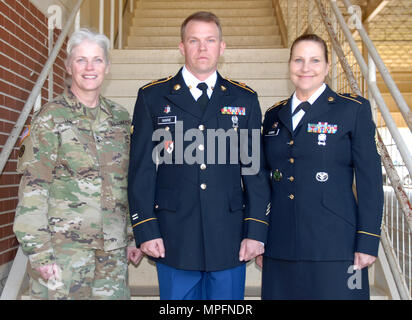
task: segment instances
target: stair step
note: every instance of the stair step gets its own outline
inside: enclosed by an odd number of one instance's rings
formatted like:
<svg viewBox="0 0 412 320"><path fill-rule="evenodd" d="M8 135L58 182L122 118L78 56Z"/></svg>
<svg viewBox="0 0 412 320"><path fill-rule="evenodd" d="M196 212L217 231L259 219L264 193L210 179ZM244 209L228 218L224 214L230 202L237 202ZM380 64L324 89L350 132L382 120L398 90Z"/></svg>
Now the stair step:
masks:
<svg viewBox="0 0 412 320"><path fill-rule="evenodd" d="M149 287L151 286L141 287L135 286L131 286L130 290L131 290L132 299L141 300L139 299L146 300L144 299L159 300L159 291L157 286ZM245 300L261 300L261 287L252 287L250 286L245 288ZM370 288L370 300L389 300L388 295L380 289L372 285Z"/></svg>
<svg viewBox="0 0 412 320"><path fill-rule="evenodd" d="M395 102L392 96L389 92L382 92L382 96L387 104L390 111L392 112L396 112L400 111L398 106ZM403 97L411 110L412 110L412 92L401 92Z"/></svg>
<svg viewBox="0 0 412 320"><path fill-rule="evenodd" d="M288 79L288 66L284 63L225 63L221 62L218 67L219 72L223 75L230 75L230 78L237 79L281 79L283 80ZM167 76L176 74L183 64L178 63L158 64L143 63L145 64L117 64L111 68L110 72L106 77L107 80L123 80L146 79L156 78L154 80Z"/></svg>
<svg viewBox="0 0 412 320"><path fill-rule="evenodd" d="M248 36L259 35L279 35L279 30L278 26L274 25L270 25L268 26L230 26L222 27L222 31L225 38L227 36L240 35ZM141 26L137 27L130 27L129 34L131 36L180 36L180 26L164 27L144 27Z"/></svg>
<svg viewBox="0 0 412 320"><path fill-rule="evenodd" d="M112 50L110 54L112 64L122 63L126 64L139 63L177 63L184 64L184 58L176 47L175 49L153 50ZM225 50L224 54L220 59L221 61L229 63L238 62L249 62L253 63L258 62L264 63L265 62L282 62L287 63L289 56L289 49L234 49L230 48Z"/></svg>
<svg viewBox="0 0 412 320"><path fill-rule="evenodd" d="M165 0L140 0L141 3L154 2L165 2ZM232 2L230 3L239 2L250 2L250 0L223 0L226 2ZM172 0L170 1L177 2L190 2L194 0ZM222 0L208 0L208 2L222 2Z"/></svg>
<svg viewBox="0 0 412 320"><path fill-rule="evenodd" d="M400 79L396 81L396 84L398 88L401 92L412 92L412 81L408 79L403 80ZM389 90L385 83L382 81L378 81L377 84L378 87L382 94L383 93L389 93Z"/></svg>
<svg viewBox="0 0 412 320"><path fill-rule="evenodd" d="M159 300L159 291L158 286L130 286L131 296L131 300ZM259 287L245 287L245 300L260 300L260 296L261 288ZM370 300L389 300L388 295L381 290L371 285L370 290ZM27 291L21 295L21 300L30 300L29 292Z"/></svg>
<svg viewBox="0 0 412 320"><path fill-rule="evenodd" d="M279 35L269 35L265 36L224 36L224 39L228 47L233 46L281 46L281 39ZM172 47L176 48L180 42L180 36L158 36L154 37L134 36L129 36L128 38L127 47L129 48L133 47L137 48L142 47Z"/></svg>
<svg viewBox="0 0 412 320"><path fill-rule="evenodd" d="M165 10L157 9L145 9L135 8L135 18L174 18L182 18L181 23L187 17L197 11L192 9L169 9ZM215 14L220 18L229 17L256 17L273 16L273 8L261 8L245 9L233 8L231 9L214 9L213 12Z"/></svg>
<svg viewBox="0 0 412 320"><path fill-rule="evenodd" d="M272 4L270 0L243 1L206 1L173 1L169 2L165 1L142 1L139 6L139 8L146 9L194 9L197 11L203 10L220 9L240 8L244 9L263 8L272 8Z"/></svg>
<svg viewBox="0 0 412 320"><path fill-rule="evenodd" d="M222 28L225 28L225 26L256 26L271 25L275 25L276 20L273 16L255 17L245 16L247 17L219 17L221 22ZM155 18L141 17L139 16L132 19L132 25L136 27L140 26L151 27L170 27L174 26L180 27L182 23L186 17L164 17L161 19Z"/></svg>

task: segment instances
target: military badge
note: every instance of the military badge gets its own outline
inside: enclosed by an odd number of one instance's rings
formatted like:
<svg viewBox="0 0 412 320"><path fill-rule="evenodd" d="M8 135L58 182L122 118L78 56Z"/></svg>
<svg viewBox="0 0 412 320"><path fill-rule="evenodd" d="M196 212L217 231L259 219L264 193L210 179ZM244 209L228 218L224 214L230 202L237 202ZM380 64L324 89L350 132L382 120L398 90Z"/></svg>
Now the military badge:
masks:
<svg viewBox="0 0 412 320"><path fill-rule="evenodd" d="M319 172L317 173L316 174L316 179L318 182L322 182L322 183L327 181L329 177L328 178L328 173L324 172Z"/></svg>
<svg viewBox="0 0 412 320"><path fill-rule="evenodd" d="M167 114L171 112L171 109L169 105L166 105L164 108L164 113Z"/></svg>
<svg viewBox="0 0 412 320"><path fill-rule="evenodd" d="M273 170L272 177L275 181L280 181L282 179L283 175L277 168L274 172Z"/></svg>
<svg viewBox="0 0 412 320"><path fill-rule="evenodd" d="M174 148L174 142L172 141L166 141L164 142L165 146L165 150L170 154L173 152Z"/></svg>
<svg viewBox="0 0 412 320"><path fill-rule="evenodd" d="M321 134L319 134L318 137L318 145L326 146L326 143L327 135L323 133Z"/></svg>
<svg viewBox="0 0 412 320"><path fill-rule="evenodd" d="M30 131L31 126L29 124L24 130L18 142L18 146L21 146L23 142L26 138L30 136L30 133L31 129Z"/></svg>
<svg viewBox="0 0 412 320"><path fill-rule="evenodd" d="M232 121L232 127L236 129L237 127L238 129L238 121L239 121L237 116L235 114L234 117L233 115L231 119Z"/></svg>

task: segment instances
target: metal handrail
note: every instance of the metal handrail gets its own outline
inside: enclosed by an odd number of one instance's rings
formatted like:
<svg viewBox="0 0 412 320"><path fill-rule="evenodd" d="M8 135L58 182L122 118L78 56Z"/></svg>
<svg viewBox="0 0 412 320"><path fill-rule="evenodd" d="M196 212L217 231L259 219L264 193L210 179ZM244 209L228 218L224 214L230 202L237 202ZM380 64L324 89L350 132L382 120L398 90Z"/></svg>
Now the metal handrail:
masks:
<svg viewBox="0 0 412 320"><path fill-rule="evenodd" d="M386 233L387 233L386 228L383 228L381 235L381 243L388 259L389 266L391 270L399 295L402 300L411 300L411 297L409 295L408 290L403 277L402 278L402 273L399 269L399 266L395 258L396 255Z"/></svg>
<svg viewBox="0 0 412 320"><path fill-rule="evenodd" d="M9 136L5 145L4 146L0 155L0 174L2 173L5 166L13 149L22 129L23 128L37 98L52 67L73 23L83 1L84 0L78 0L71 13L66 24L59 37L50 55L31 92L18 119Z"/></svg>
<svg viewBox="0 0 412 320"><path fill-rule="evenodd" d="M394 81L387 68L383 62L378 52L370 38L365 30L363 25L358 16L355 15L355 18L359 20L356 22L357 30L368 50L368 52L373 59L383 79L400 110L408 127L412 132L412 112L409 108L405 100L397 86ZM352 6L350 0L343 0L347 10ZM332 0L332 2L336 2L336 0Z"/></svg>
<svg viewBox="0 0 412 320"><path fill-rule="evenodd" d="M412 157L405 142L404 141L388 108L375 82L371 82L368 75L368 67L347 25L340 10L337 5L335 0L330 0L331 6L339 23L354 54L364 77L368 84L368 86L379 108L387 126L399 150L399 152L409 172L412 177ZM383 64L382 59L381 62Z"/></svg>

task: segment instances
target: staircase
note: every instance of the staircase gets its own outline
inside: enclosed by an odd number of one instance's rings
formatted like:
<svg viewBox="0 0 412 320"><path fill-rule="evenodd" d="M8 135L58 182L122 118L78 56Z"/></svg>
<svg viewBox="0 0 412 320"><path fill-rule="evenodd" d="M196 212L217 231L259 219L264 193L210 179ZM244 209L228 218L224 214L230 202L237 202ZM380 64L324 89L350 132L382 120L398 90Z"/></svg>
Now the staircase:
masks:
<svg viewBox="0 0 412 320"><path fill-rule="evenodd" d="M132 116L138 89L149 82L175 74L185 62L178 49L180 38L180 25L187 16L196 11L205 10L214 12L222 21L223 37L227 44L227 48L219 63L218 69L222 76L245 83L258 92L262 113L276 102L286 98L292 93L293 89L288 79L288 66L289 50L282 47L278 28L271 0L212 0L204 1L176 0L172 1L158 0L140 0L134 12L133 22L129 29L126 50L113 50L111 54L112 66L103 86L102 94L127 108ZM145 257L138 267L129 266L130 283L133 299L158 299L158 287L156 267ZM246 289L246 299L260 299L261 272L253 261L247 264ZM388 299L388 294L371 285L371 299Z"/></svg>
<svg viewBox="0 0 412 320"><path fill-rule="evenodd" d="M176 48L180 40L180 26L186 17L197 11L212 11L220 18L222 26L224 38L229 48L282 48L277 24L274 18L271 0L259 0L255 1L245 0L218 0L200 1L178 0L174 1L156 0L140 0L134 13L134 17L127 41L126 49L171 48Z"/></svg>

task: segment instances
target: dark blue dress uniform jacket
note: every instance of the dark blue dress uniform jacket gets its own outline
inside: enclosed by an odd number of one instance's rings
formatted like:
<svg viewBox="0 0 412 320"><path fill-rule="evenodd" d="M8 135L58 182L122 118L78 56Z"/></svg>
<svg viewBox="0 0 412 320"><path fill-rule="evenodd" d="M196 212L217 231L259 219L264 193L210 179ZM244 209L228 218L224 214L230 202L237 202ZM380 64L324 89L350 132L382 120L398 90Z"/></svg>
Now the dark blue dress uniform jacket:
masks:
<svg viewBox="0 0 412 320"><path fill-rule="evenodd" d="M264 144L267 162L271 171L272 197L271 195L272 210L270 216L270 228L265 255L274 259L319 261L336 260L353 260L355 251L377 256L383 205L383 196L381 164L374 137L375 129L368 100L356 95L339 95L328 87L306 113L294 131L292 130L291 113L291 98L276 105L266 111L263 128ZM357 201L352 190L354 174L356 179Z"/></svg>
<svg viewBox="0 0 412 320"><path fill-rule="evenodd" d="M133 117L131 143L128 190L130 211L134 233L137 245L154 238L163 238L165 246L166 258L154 260L179 269L188 270L216 271L235 267L241 264L238 257L241 242L244 237L266 242L270 195L269 174L265 169L261 135L261 113L256 93L245 85L229 80L223 79L219 74L211 98L204 114L194 100L179 71L176 76L156 81L143 87L139 91ZM225 114L224 107L231 110L244 110L237 116L238 136L241 129L249 129L248 146L251 155L252 128L258 131L258 139L256 147L260 149L260 169L256 175L241 175L241 170L245 165L241 163L238 148L234 149L238 157L236 162L230 163L229 142L223 150L227 157L226 164L218 164L217 139L215 143L215 164L207 162L208 147L206 133L208 129L234 130L234 123L230 114ZM188 129L197 129L204 137L204 163L189 164L184 161L180 164L176 163L179 142ZM158 141L152 142L152 135L155 129L165 129L172 134L173 144L167 143L173 157L173 164L160 164L157 169L152 159L152 152ZM194 144L195 138L189 137L183 144L184 150ZM177 121L183 121L183 132L178 132Z"/></svg>

